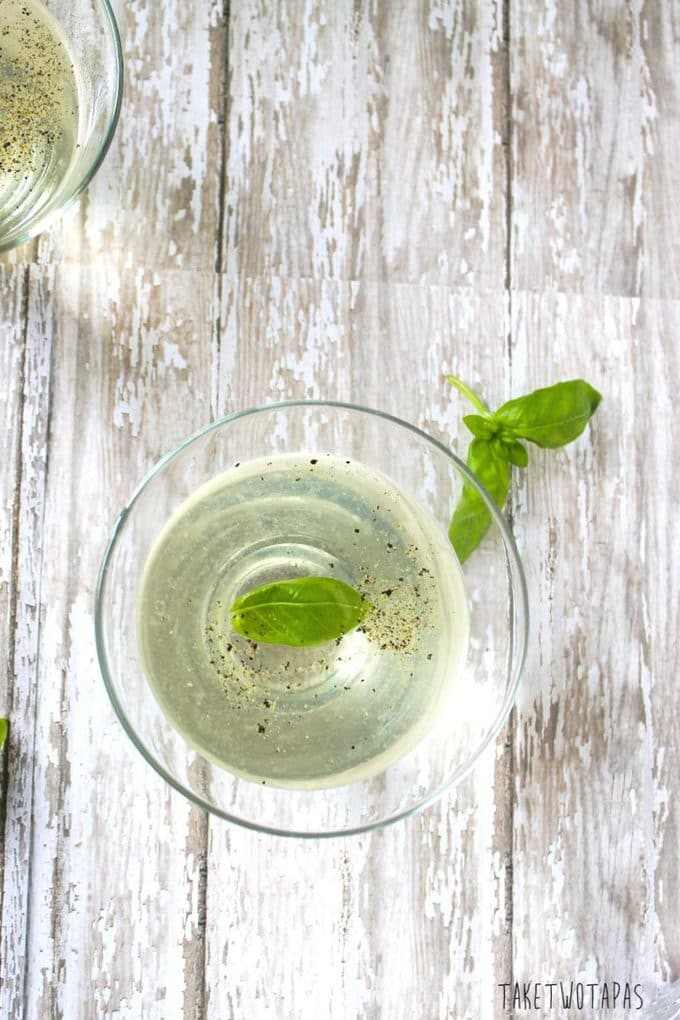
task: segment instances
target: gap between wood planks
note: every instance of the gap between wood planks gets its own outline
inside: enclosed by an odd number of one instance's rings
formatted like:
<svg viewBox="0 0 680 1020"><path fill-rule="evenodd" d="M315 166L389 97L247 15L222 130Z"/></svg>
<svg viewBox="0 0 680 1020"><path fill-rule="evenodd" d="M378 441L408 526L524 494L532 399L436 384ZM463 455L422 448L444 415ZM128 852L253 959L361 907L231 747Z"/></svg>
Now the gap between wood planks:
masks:
<svg viewBox="0 0 680 1020"><path fill-rule="evenodd" d="M221 80L220 110L218 115L220 163L218 191L218 211L216 229L214 270L216 275L217 303L216 319L213 325L213 356L218 364L221 344L223 272L224 268L224 236L225 202L227 183L230 56L230 0L222 0L222 39L221 52L223 60ZM196 968L197 1000L195 1004L195 1020L205 1020L207 1004L206 971L207 949L207 917L208 855L210 820L209 814L195 807L191 809L198 814L197 824L200 850L200 862L198 872L197 911L197 934L198 950L196 958ZM218 396L215 392L212 410L213 415L217 412Z"/></svg>

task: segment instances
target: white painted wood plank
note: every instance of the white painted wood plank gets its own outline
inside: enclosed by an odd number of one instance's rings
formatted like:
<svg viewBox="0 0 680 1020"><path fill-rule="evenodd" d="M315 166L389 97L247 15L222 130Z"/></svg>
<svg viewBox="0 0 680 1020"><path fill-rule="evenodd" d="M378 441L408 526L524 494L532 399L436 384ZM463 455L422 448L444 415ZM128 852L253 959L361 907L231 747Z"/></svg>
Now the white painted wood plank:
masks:
<svg viewBox="0 0 680 1020"><path fill-rule="evenodd" d="M672 425L680 365L679 303L558 295L514 295L513 386L518 393L556 379L582 375L601 389L605 397L588 435L563 452L536 452L518 494L517 513L534 611L534 641L518 705L513 934L515 980L641 981L654 985L676 976L680 957L678 876L680 865L676 790L680 771L677 731L677 700L680 550L675 523L680 509L680 487L672 465L679 463L680 447ZM612 1015L598 1008L593 1017Z"/></svg>
<svg viewBox="0 0 680 1020"><path fill-rule="evenodd" d="M21 908L26 896L26 880L23 867L28 857L27 834L13 806L7 807L8 794L14 803L18 795L23 801L30 795L30 778L27 774L30 757L26 752L26 734L32 730L20 698L15 701L14 678L14 634L17 610L17 592L15 562L19 537L20 517L19 494L22 453L21 425L24 419L24 373L25 369L24 334L27 288L27 274L23 269L0 268L0 374L3 384L0 394L0 672L1 695L0 716L10 717L11 727L3 759L1 807L2 811L2 832L0 837L2 886L1 897L2 936L0 942L4 987L16 995L23 986L24 932ZM5 992L5 1009L9 998Z"/></svg>
<svg viewBox="0 0 680 1020"><path fill-rule="evenodd" d="M10 424L9 441L16 449L14 486L18 486L18 503L10 546L12 583L16 599L9 621L14 631L8 635L7 680L11 702L11 734L7 763L3 873L3 919L0 943L3 977L0 993L0 1014L13 1020L23 1015L31 876L31 848L33 832L35 716L38 707L34 679L39 655L42 546L49 409L49 384L52 343L49 321L54 311L50 299L50 272L41 273L35 269L23 274L23 304L15 308L18 329L10 324L9 334L21 335L21 396L14 400L15 420Z"/></svg>
<svg viewBox="0 0 680 1020"><path fill-rule="evenodd" d="M493 784L494 752L486 756L470 783L422 815L377 834L329 842L285 841L255 836L220 823L212 823L207 901L210 937L207 957L208 1017L230 1018L303 1017L323 1016L329 1018L407 1016L424 1020L497 1016L496 980L506 979L496 971L493 942L504 922L502 859L493 855L493 809L488 796Z"/></svg>
<svg viewBox="0 0 680 1020"><path fill-rule="evenodd" d="M504 276L504 197L505 167L501 134L504 107L501 8L496 2L407 2L287 0L275 5L259 0L246 0L230 6L230 75L224 268L251 277L270 273L283 276L379 279L502 287Z"/></svg>
<svg viewBox="0 0 680 1020"><path fill-rule="evenodd" d="M512 186L512 285L525 290L561 289L581 292L680 298L680 241L675 226L680 177L680 82L677 71L680 48L680 8L677 3L607 0L575 0L570 3L510 2L510 20L514 174Z"/></svg>
<svg viewBox="0 0 680 1020"><path fill-rule="evenodd" d="M32 324L35 345L47 330L53 338L54 354L44 529L21 545L22 577L28 573L35 549L44 551L40 589L33 613L40 611L40 648L21 675L21 694L35 706L37 721L32 759L33 805L18 804L22 826L32 819L29 902L15 916L29 919L25 1017L79 1017L86 1002L93 1016L113 1015L128 1019L200 1016L203 990L200 888L205 832L203 817L158 779L129 742L108 703L94 655L93 592L99 561L117 510L155 458L209 415L210 279L188 272L157 277L151 270L122 271L115 263L101 261L87 270L62 265L52 279L43 281ZM47 393L46 379L34 386L35 393Z"/></svg>
<svg viewBox="0 0 680 1020"><path fill-rule="evenodd" d="M670 467L677 460L672 401L679 374L675 301L624 300L624 296L678 297L678 241L673 225L678 181L678 10L676 5L604 2L597 5L514 4L510 19L513 144L511 275L514 286L545 293L513 293L512 392L581 373L602 389L605 399L590 437L562 454L538 454L518 492L517 507L535 612L535 639L519 704L513 873L513 955L515 980L641 981L653 986L678 975L678 819L671 793L680 778L673 684L677 671L678 547L670 523L677 514L680 495ZM593 1017L612 1015L595 1008Z"/></svg>
<svg viewBox="0 0 680 1020"><path fill-rule="evenodd" d="M19 504L20 434L17 426L22 416L23 389L25 300L27 279L24 270L0 266L0 377L4 381L0 391L0 635L0 682L1 688L0 717L5 716L11 703L10 674L12 670L11 650L15 593L14 586L13 563L16 546Z"/></svg>

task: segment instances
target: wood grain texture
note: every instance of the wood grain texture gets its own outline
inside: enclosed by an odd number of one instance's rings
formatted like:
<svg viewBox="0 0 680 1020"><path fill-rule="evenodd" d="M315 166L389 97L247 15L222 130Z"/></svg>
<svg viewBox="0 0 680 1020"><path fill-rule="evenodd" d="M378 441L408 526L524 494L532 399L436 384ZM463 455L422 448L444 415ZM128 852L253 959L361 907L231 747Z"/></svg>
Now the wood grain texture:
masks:
<svg viewBox="0 0 680 1020"><path fill-rule="evenodd" d="M585 981L625 980L658 983L677 975L680 959L678 874L680 855L678 806L672 792L680 765L675 706L680 548L673 523L680 508L680 484L669 466L679 461L678 439L669 427L680 366L677 303L601 297L515 296L513 375L519 390L569 375L584 374L603 390L604 400L589 435L558 456L534 454L535 469L519 492L518 507L537 633L518 707L514 875L514 956L517 979L554 974ZM580 351L574 349L573 336L581 337Z"/></svg>
<svg viewBox="0 0 680 1020"><path fill-rule="evenodd" d="M97 673L92 622L94 580L108 530L116 512L140 476L166 447L208 414L210 281L193 274L169 275L163 283L144 271L125 273L101 262L94 271L65 267L31 271L28 350L35 349L36 364L26 358L35 407L23 430L24 462L21 515L17 619L17 664L11 728L20 747L12 753L6 842L12 865L5 873L5 902L13 923L3 926L3 1016L47 1017L78 1016L164 1017L177 1008L186 1016L197 1016L203 992L203 952L199 889L204 865L205 826L201 817L154 776L132 750L111 710ZM43 457L49 405L49 464ZM52 379L44 361L54 343ZM27 490L35 476L41 483L36 495Z"/></svg>
<svg viewBox="0 0 680 1020"><path fill-rule="evenodd" d="M17 426L22 416L24 351L24 329L27 276L25 271L0 267L0 357L0 376L5 381L0 393L0 622L2 637L0 641L0 683L2 687L0 714L6 716L10 698L8 682L12 667L10 657L13 644L13 618L15 610L14 569L14 556L19 507L20 451L20 431Z"/></svg>
<svg viewBox="0 0 680 1020"><path fill-rule="evenodd" d="M230 13L230 73L224 269L249 277L272 273L284 276L405 281L502 287L504 272L504 163L501 136L504 109L501 8L495 3L395 2L304 2L289 0L275 4L261 1L233 4Z"/></svg>
<svg viewBox="0 0 680 1020"><path fill-rule="evenodd" d="M49 298L50 288L36 271L24 273L24 304L13 309L20 317L24 346L21 387L12 439L16 443L18 499L10 542L14 593L10 618L13 631L7 665L8 704L11 708L6 795L3 876L3 921L0 945L3 970L0 1004L3 1016L14 1018L22 1015L26 987L29 902L31 897L33 824L36 698L35 679L40 653L40 632L41 578L43 561L41 535L44 521L45 471L48 453L49 381L52 352L52 331L48 322L53 310ZM10 323L9 336L17 331Z"/></svg>
<svg viewBox="0 0 680 1020"><path fill-rule="evenodd" d="M676 69L680 42L680 9L677 4L640 0L580 0L567 4L552 2L510 3L511 70L514 174L512 182L512 285L525 290L559 289L590 293L675 298L680 296L680 243L674 226L676 201L680 185L680 85Z"/></svg>
<svg viewBox="0 0 680 1020"><path fill-rule="evenodd" d="M513 142L511 266L512 292L511 379L515 393L560 377L585 376L601 389L605 398L591 435L558 457L533 456L537 468L518 489L516 507L535 613L536 636L518 706L513 853L513 963L516 980L640 981L649 989L678 976L678 820L671 789L677 784L679 760L672 688L678 665L674 623L678 602L678 547L669 524L677 514L679 491L670 468L678 458L672 427L672 397L679 378L676 302L646 299L677 297L679 255L672 227L678 160L677 9L674 5L601 3L596 5L512 5L510 23ZM612 1014L595 1008L593 1017Z"/></svg>
<svg viewBox="0 0 680 1020"><path fill-rule="evenodd" d="M678 7L641 0L560 3L456 0L297 0L150 4L117 1L128 68L124 110L110 154L82 201L39 241L0 258L0 681L13 728L3 761L0 1016L16 1020L317 1020L480 1020L508 1018L497 984L514 980L665 981L680 975L680 823L674 793L680 779L676 702L679 552L675 526L680 492L669 468L678 458L673 402L678 380L679 245L672 226L678 169ZM124 498L160 454L211 417L274 398L324 396L372 404L415 422L463 452L462 403L442 381L447 370L462 375L494 405L531 387L582 373L606 397L590 434L562 453L535 452L529 474L515 481L512 512L528 571L535 633L515 719L461 787L422 815L379 833L325 844L262 837L199 814L161 782L136 753L112 713L98 675L92 628L94 582L106 535Z"/></svg>
<svg viewBox="0 0 680 1020"><path fill-rule="evenodd" d="M1 715L8 718L14 706L15 630L17 618L17 591L16 562L18 551L22 452L22 426L24 414L25 331L27 288L27 271L4 268L0 270L1 373L4 383L0 395L0 489L1 497L0 534L0 660L2 692ZM26 892L21 873L28 851L24 832L19 830L26 817L19 806L26 781L29 764L22 742L25 733L20 712L16 735L12 726L3 756L0 810L2 814L2 835L0 842L2 857L0 901L2 924L0 944L3 984L20 992L23 980L23 955L19 952L8 959L14 933L22 934L21 907ZM21 765L18 773L10 772L9 763L19 753ZM8 817L15 820L14 832L6 836Z"/></svg>
<svg viewBox="0 0 680 1020"><path fill-rule="evenodd" d="M406 1015L427 1018L497 1016L496 981L508 978L497 970L495 943L503 928L503 866L493 851L494 812L489 792L493 788L494 758L493 750L481 763L473 781L422 816L374 835L325 844L278 841L249 835L220 824L211 824L210 867L208 882L208 1018L267 1017L378 1017Z"/></svg>

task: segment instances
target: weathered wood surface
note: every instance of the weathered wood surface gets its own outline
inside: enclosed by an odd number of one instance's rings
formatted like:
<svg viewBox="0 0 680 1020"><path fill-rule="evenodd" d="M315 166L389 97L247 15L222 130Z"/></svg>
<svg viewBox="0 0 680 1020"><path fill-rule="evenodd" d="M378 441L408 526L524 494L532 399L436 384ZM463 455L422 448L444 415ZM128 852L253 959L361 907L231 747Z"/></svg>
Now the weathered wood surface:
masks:
<svg viewBox="0 0 680 1020"><path fill-rule="evenodd" d="M536 454L536 474L518 493L518 507L531 591L541 608L524 686L519 697L515 773L513 959L517 974L573 974L575 980L602 981L618 972L625 980L661 982L677 976L680 963L680 846L675 795L680 767L676 701L678 602L676 517L680 501L680 486L670 466L679 461L680 443L669 427L680 366L678 302L546 294L520 297L513 321L513 376L523 388L550 377L586 370L602 387L606 402L593 425L591 440L567 451L558 459Z"/></svg>
<svg viewBox="0 0 680 1020"><path fill-rule="evenodd" d="M109 156L85 197L46 236L4 257L0 266L0 688L12 731L2 764L2 905L0 1017L170 1020L503 1017L500 981L665 981L680 976L680 822L675 794L680 777L676 702L680 492L670 467L680 459L672 405L679 379L679 256L673 213L680 164L679 7L648 2L555 4L446 0L145 3L117 3L127 60L126 107ZM439 437L462 445L459 406L441 380L444 371L457 370L495 402L535 385L581 373L605 393L592 433L566 452L536 455L512 497L516 532L524 553L533 605L533 642L514 721L458 791L416 818L370 836L319 844L260 837L201 815L163 784L132 749L109 708L97 670L92 632L93 584L106 535L119 506L147 468L183 435L219 413L277 397L326 395L373 404L417 422Z"/></svg>

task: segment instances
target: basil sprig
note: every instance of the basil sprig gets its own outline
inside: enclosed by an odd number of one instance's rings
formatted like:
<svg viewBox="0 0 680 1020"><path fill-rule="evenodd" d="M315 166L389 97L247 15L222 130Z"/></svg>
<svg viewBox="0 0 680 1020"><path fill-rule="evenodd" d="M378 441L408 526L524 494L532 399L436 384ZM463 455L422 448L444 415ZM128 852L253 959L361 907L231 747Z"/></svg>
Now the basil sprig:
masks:
<svg viewBox="0 0 680 1020"><path fill-rule="evenodd" d="M468 450L467 465L487 489L499 508L504 506L509 489L511 465L526 469L529 459L527 449L520 440L526 440L544 448L558 448L574 440L582 433L601 401L601 395L588 383L579 379L559 383L508 401L492 414L481 399L464 382L449 374L446 380L469 399L478 413L466 415L462 420L474 437ZM476 488L465 482L459 501L454 510L449 527L449 537L462 564L482 540L491 523L491 512Z"/></svg>
<svg viewBox="0 0 680 1020"><path fill-rule="evenodd" d="M300 647L311 646L335 639L352 630L364 619L372 607L357 591L339 579L320 576L308 576L265 584L242 595L232 605L230 611L232 628L239 634L254 641Z"/></svg>

